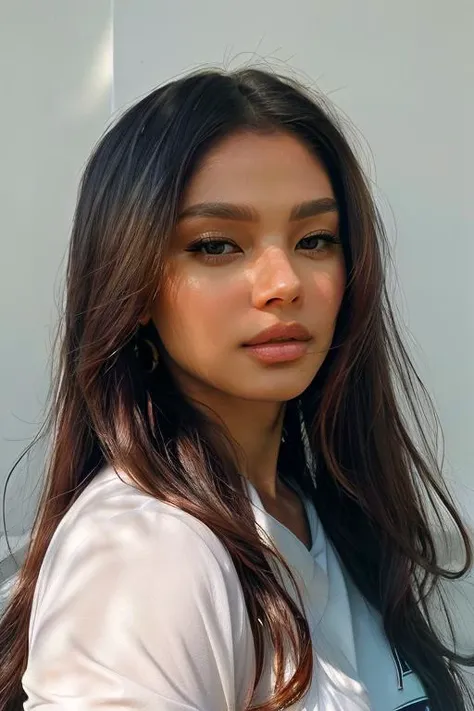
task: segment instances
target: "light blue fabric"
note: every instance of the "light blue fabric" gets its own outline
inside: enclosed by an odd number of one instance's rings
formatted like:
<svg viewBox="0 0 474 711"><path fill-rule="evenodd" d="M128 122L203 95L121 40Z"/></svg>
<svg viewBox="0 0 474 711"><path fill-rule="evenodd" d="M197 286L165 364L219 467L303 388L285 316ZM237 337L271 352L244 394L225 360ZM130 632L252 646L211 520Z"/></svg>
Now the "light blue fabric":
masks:
<svg viewBox="0 0 474 711"><path fill-rule="evenodd" d="M286 482L296 489L304 502L310 528L312 544L310 550L287 528L265 510L254 487L250 487L257 522L270 537L292 570L303 583L305 611L309 622L316 653L325 655L330 648L332 661L356 683L360 683L366 692L371 711L429 711L429 704L419 679L392 650L384 632L380 615L369 605L353 583L328 539L313 504L290 482Z"/></svg>
<svg viewBox="0 0 474 711"><path fill-rule="evenodd" d="M338 596L348 601L348 607L338 609L345 609L347 629L347 639L351 641L355 654L355 663L359 678L366 689L373 711L429 711L429 704L419 679L391 648L384 632L381 617L366 601L354 584L347 572L340 563L324 533L323 528L312 502L305 499L305 503L313 541L318 541L316 551L313 544L311 555L317 555L318 563L323 564L322 550L326 551L325 558L337 564L328 569L330 596Z"/></svg>

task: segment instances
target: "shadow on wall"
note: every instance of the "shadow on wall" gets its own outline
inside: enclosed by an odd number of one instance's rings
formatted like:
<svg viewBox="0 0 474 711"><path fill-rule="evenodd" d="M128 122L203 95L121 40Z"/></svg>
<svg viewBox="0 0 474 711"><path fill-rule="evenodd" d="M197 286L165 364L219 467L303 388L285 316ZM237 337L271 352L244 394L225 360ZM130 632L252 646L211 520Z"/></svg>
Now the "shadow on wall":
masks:
<svg viewBox="0 0 474 711"><path fill-rule="evenodd" d="M58 314L62 309L65 263L65 243L70 232L79 179L86 159L110 118L113 85L113 26L111 1L83 0L79 3L65 3L60 0L28 1L1 3L0 38L0 85L2 89L2 110L0 114L0 135L8 138L2 141L2 169L0 173L0 192L2 204L0 242L1 247L0 280L5 298L0 299L0 328L12 336L2 340L2 366L0 374L0 505L9 469L41 428L50 385L51 355ZM32 524L43 470L42 449L35 445L33 453L19 465L9 481L5 504L7 530L10 537L23 535ZM4 526L0 519L0 536Z"/></svg>

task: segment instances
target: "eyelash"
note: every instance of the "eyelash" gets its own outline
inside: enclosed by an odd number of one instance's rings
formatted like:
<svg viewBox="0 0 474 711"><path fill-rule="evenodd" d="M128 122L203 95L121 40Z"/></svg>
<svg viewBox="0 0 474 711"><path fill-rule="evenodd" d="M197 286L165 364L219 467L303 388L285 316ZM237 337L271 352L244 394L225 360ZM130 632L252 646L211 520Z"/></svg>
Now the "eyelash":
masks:
<svg viewBox="0 0 474 711"><path fill-rule="evenodd" d="M208 244L231 245L234 247L238 247L233 241L219 236L207 235L194 242L188 247L186 251L194 253L200 256L208 263L217 263L222 261L226 257L232 256L236 253L234 252L227 254L212 255L206 254L200 251L204 245ZM315 237L323 241L327 244L335 245L340 244L340 240L332 234L328 232L315 232L307 235L300 240L300 242ZM321 252L321 249L315 249L313 250L307 250L317 253Z"/></svg>

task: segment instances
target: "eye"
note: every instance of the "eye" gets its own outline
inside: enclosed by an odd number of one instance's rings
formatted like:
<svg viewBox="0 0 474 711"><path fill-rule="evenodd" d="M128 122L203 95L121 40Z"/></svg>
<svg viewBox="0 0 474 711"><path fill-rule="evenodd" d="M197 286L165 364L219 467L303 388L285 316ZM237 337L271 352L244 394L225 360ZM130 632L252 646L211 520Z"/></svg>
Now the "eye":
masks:
<svg viewBox="0 0 474 711"><path fill-rule="evenodd" d="M211 256L218 256L228 254L232 252L234 246L229 242L222 239L206 239L208 240L203 240L199 246L199 251L204 254Z"/></svg>
<svg viewBox="0 0 474 711"><path fill-rule="evenodd" d="M201 256L209 261L232 255L241 250L237 245L228 239L212 236L208 236L199 239L188 247L186 251L194 253Z"/></svg>
<svg viewBox="0 0 474 711"><path fill-rule="evenodd" d="M329 249L331 245L340 244L340 240L333 234L328 232L318 232L306 236L299 241L297 248L315 252L321 252Z"/></svg>

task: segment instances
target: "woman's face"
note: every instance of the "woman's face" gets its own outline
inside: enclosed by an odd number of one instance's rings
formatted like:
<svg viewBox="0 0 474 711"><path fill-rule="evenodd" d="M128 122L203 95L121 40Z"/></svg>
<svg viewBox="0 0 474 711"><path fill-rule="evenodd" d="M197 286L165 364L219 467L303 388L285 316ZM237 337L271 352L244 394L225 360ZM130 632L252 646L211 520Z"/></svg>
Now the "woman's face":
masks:
<svg viewBox="0 0 474 711"><path fill-rule="evenodd" d="M250 401L283 402L300 395L311 382L323 362L330 347L345 286L345 269L338 231L338 214L330 181L320 162L295 138L284 133L266 135L242 132L226 138L208 153L190 182L181 207L180 217L169 256L164 284L155 303L152 316L166 351L167 362L184 391L205 400L207 390ZM286 339L286 343L252 346L248 343L271 326L294 326L293 331L262 335L259 341L274 337Z"/></svg>

